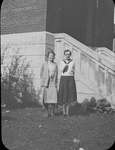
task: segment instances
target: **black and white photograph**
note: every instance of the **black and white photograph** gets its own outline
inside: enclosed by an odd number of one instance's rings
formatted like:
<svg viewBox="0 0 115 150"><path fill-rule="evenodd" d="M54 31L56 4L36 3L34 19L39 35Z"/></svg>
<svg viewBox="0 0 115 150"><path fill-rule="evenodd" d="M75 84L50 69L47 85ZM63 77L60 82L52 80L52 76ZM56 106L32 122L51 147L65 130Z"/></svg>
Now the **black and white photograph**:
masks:
<svg viewBox="0 0 115 150"><path fill-rule="evenodd" d="M9 150L107 150L112 149L115 145L115 6L113 0L3 0L1 3L1 137L2 147Z"/></svg>

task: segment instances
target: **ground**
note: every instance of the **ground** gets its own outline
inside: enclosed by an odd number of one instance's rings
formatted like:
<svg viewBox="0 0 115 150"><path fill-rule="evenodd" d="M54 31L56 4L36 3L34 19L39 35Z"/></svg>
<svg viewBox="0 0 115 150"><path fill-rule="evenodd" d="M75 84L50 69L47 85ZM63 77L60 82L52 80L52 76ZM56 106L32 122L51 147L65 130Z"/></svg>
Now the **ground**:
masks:
<svg viewBox="0 0 115 150"><path fill-rule="evenodd" d="M75 111L76 108L70 109L71 116L67 117L61 116L63 115L58 115L52 118L47 118L47 115L46 111L39 107L27 107L22 109L20 108L16 109L9 112L2 110L2 141L5 146L6 147L10 150L73 150L74 144L73 140L76 139L80 140L80 146L84 148L84 150L105 150L109 148L113 143L115 140L115 114L114 112L109 114L103 113L92 112L88 113L88 112L83 113ZM73 109L73 114L72 112Z"/></svg>

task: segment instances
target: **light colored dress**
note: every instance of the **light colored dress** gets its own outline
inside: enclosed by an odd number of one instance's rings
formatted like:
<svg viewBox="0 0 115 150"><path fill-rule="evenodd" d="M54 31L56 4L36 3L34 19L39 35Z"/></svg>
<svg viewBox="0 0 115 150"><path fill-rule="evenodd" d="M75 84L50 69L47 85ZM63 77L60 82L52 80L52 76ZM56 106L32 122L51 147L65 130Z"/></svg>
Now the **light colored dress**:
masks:
<svg viewBox="0 0 115 150"><path fill-rule="evenodd" d="M42 74L43 76L41 76L41 81L43 77L44 80L44 77L46 75L47 83L48 84L44 84L44 103L52 103L56 104L57 102L57 75L58 77L57 65L54 61L54 63L50 62L48 62L44 64L45 66L43 70L42 68ZM45 73L47 74L44 75L43 74ZM44 82L42 81L42 83L46 83Z"/></svg>

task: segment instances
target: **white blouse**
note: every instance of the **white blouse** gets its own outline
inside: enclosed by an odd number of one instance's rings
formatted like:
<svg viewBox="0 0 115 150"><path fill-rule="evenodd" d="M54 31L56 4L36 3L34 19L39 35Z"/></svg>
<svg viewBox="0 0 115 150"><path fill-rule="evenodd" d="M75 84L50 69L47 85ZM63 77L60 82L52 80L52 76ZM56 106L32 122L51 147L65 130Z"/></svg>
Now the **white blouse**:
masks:
<svg viewBox="0 0 115 150"><path fill-rule="evenodd" d="M75 70L75 63L72 59L72 61L68 63L66 63L63 61L61 61L59 69L60 69L61 75L62 76L74 76ZM68 66L68 70L65 72L63 72L63 68L64 69L67 64Z"/></svg>

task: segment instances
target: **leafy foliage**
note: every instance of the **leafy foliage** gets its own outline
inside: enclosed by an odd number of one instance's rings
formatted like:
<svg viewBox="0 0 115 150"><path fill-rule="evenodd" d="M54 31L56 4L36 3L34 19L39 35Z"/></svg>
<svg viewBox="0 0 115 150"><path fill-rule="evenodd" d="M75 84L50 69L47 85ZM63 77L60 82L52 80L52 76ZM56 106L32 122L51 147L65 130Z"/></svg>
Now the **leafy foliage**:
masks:
<svg viewBox="0 0 115 150"><path fill-rule="evenodd" d="M11 47L8 46L3 49L2 48L1 59L1 90L2 100L2 104L4 104L8 107L13 108L18 105L26 105L31 102L34 102L35 92L35 90L33 84L33 75L31 71L30 63L28 62L27 61L25 57L21 55L19 55L19 50L21 49L14 49L15 54L11 55L10 51ZM10 52L10 56L9 54Z"/></svg>

